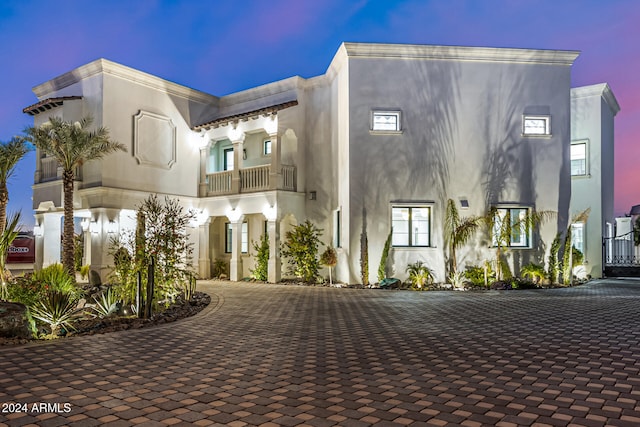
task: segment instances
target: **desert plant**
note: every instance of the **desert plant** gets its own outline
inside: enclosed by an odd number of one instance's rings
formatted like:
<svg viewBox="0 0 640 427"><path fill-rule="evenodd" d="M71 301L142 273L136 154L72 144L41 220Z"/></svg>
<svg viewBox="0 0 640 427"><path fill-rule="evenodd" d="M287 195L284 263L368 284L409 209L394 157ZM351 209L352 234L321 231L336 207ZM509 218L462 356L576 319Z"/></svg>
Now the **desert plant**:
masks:
<svg viewBox="0 0 640 427"><path fill-rule="evenodd" d="M256 252L255 258L256 260L256 264L255 269L251 270L251 277L256 280L263 281L268 281L268 267L270 252L268 235L265 232L261 237L259 241L253 241L252 244L253 248Z"/></svg>
<svg viewBox="0 0 640 427"><path fill-rule="evenodd" d="M90 269L90 265L84 265L82 266L81 266L79 271L82 279L85 280L88 278L89 273Z"/></svg>
<svg viewBox="0 0 640 427"><path fill-rule="evenodd" d="M77 316L79 311L76 307L77 300L73 294L62 292L58 290L54 290L46 292L43 298L34 305L29 307L31 314L34 318L43 322L51 327L51 335L54 337L58 336L62 328L73 329L72 322Z"/></svg>
<svg viewBox="0 0 640 427"><path fill-rule="evenodd" d="M449 270L450 276L457 273L457 250L466 244L477 230L483 224L484 218L475 216L464 218L460 218L456 203L452 199L448 199L445 210L444 227L444 232L445 242L448 247L449 257Z"/></svg>
<svg viewBox="0 0 640 427"><path fill-rule="evenodd" d="M88 130L92 127L93 117L86 117L77 122L70 122L58 117L53 116L41 126L30 126L25 129L26 140L32 143L44 153L49 156L56 159L62 169L64 217L63 226L63 239L62 262L66 270L70 275L74 275L74 215L73 198L76 168L83 165L87 161L100 159L108 154L119 150L126 151L125 145L111 140L107 128L99 127L94 130Z"/></svg>
<svg viewBox="0 0 640 427"><path fill-rule="evenodd" d="M541 265L533 263L529 263L521 267L520 271L520 275L524 278L530 279L533 283L538 284L542 282L546 275L544 267Z"/></svg>
<svg viewBox="0 0 640 427"><path fill-rule="evenodd" d="M448 279L451 284L453 289L464 289L465 285L467 281L466 276L464 272L456 272L449 275Z"/></svg>
<svg viewBox="0 0 640 427"><path fill-rule="evenodd" d="M101 318L109 317L116 314L119 310L121 306L121 303L113 289L114 288L110 288L100 294L99 298L94 298L94 302L95 306L91 307L92 311L96 315Z"/></svg>
<svg viewBox="0 0 640 427"><path fill-rule="evenodd" d="M561 234L557 233L551 245L549 255L547 261L547 267L546 276L551 283L557 283L560 266L559 259L559 254L561 243Z"/></svg>
<svg viewBox="0 0 640 427"><path fill-rule="evenodd" d="M216 278L217 278L224 274L227 274L227 262L222 259L218 258L214 260L212 267L212 276Z"/></svg>
<svg viewBox="0 0 640 427"><path fill-rule="evenodd" d="M329 269L329 273L330 285L332 285L332 269L337 263L337 253L333 247L329 246L322 254L320 258L320 263L328 267Z"/></svg>
<svg viewBox="0 0 640 427"><path fill-rule="evenodd" d="M31 280L40 282L43 286L45 291L58 291L62 293L71 295L73 299L78 299L82 295L82 291L75 283L74 279L61 264L55 263L33 273Z"/></svg>
<svg viewBox="0 0 640 427"><path fill-rule="evenodd" d="M282 256L287 257L290 265L289 271L306 282L311 282L316 279L320 267L317 255L321 244L320 237L322 234L322 229L320 229L308 220L303 223L296 226L291 230L286 233L286 239L283 245Z"/></svg>
<svg viewBox="0 0 640 427"><path fill-rule="evenodd" d="M392 240L393 228L391 228L386 240L383 250L378 270L378 282L382 282L387 276L386 269L387 260L391 245Z"/></svg>
<svg viewBox="0 0 640 427"><path fill-rule="evenodd" d="M432 270L431 270L421 261L417 261L407 266L406 271L409 275L409 280L412 285L413 289L421 290L425 290L428 285L432 284L434 279Z"/></svg>
<svg viewBox="0 0 640 427"><path fill-rule="evenodd" d="M490 283L495 280L495 274L492 267L492 263L486 260L483 266L476 266L470 265L466 266L465 276L474 286L483 287L488 287Z"/></svg>

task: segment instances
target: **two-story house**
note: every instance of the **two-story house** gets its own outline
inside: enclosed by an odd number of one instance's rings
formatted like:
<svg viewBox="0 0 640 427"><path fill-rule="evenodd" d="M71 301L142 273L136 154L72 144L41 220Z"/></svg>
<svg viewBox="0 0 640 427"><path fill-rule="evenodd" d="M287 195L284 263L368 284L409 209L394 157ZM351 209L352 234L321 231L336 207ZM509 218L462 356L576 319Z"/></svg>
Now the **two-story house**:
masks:
<svg viewBox="0 0 640 427"><path fill-rule="evenodd" d="M254 265L251 243L267 232L270 242L269 281L275 282L287 275L279 248L288 229L308 218L324 230L323 241L337 248L339 262L335 270L338 281L360 284L361 237L368 239L369 280L373 282L386 238L392 231L392 246L388 266L389 274L404 279L407 264L421 259L435 272L437 280L445 280L446 251L442 229L446 199L456 200L462 216L483 215L493 206L499 215L520 218L533 210L558 212L556 217L533 230L515 230L508 240L508 258L514 271L527 262L543 262L556 233L568 227L572 187L572 126L571 67L579 52L571 51L412 45L343 43L324 74L310 78L294 77L219 98L101 58L33 88L39 102L24 109L39 125L55 115L71 121L87 115L110 130L112 138L126 144L129 150L83 165L78 174L74 205L85 230L85 255L92 268L105 274L112 262L106 252L110 237L135 226L135 208L151 193L178 198L184 206L198 211L198 220L190 230L200 277L209 277L215 259L226 260L232 281L246 277ZM59 260L62 200L60 173L52 160L38 154L33 198L37 225L37 265L46 265ZM483 230L458 255L460 265L479 265L495 256L489 230Z"/></svg>

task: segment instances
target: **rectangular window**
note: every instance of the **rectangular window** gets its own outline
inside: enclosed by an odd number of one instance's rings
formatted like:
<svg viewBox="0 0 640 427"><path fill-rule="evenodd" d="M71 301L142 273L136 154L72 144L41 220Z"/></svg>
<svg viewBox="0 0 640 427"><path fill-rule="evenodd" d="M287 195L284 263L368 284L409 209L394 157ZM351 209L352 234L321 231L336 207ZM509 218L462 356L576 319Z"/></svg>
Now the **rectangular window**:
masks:
<svg viewBox="0 0 640 427"><path fill-rule="evenodd" d="M392 240L392 246L419 247L428 247L430 244L430 224L431 208L428 206L392 206L392 225L393 229Z"/></svg>
<svg viewBox="0 0 640 427"><path fill-rule="evenodd" d="M241 253L248 253L248 247L249 243L248 238L248 222L243 222L241 226ZM232 249L233 235L231 223L225 223L225 253L232 253Z"/></svg>
<svg viewBox="0 0 640 427"><path fill-rule="evenodd" d="M224 152L224 170L226 171L230 171L234 169L234 152L233 148L229 148L231 149L225 149Z"/></svg>
<svg viewBox="0 0 640 427"><path fill-rule="evenodd" d="M577 223L571 224L571 237L572 245L581 252L584 253L584 230L585 224L581 222Z"/></svg>
<svg viewBox="0 0 640 427"><path fill-rule="evenodd" d="M225 253L232 253L232 231L231 224L229 223L225 223Z"/></svg>
<svg viewBox="0 0 640 427"><path fill-rule="evenodd" d="M334 211L333 226L333 245L336 249L341 247L341 211L342 210L338 209Z"/></svg>
<svg viewBox="0 0 640 427"><path fill-rule="evenodd" d="M248 224L247 222L243 222L241 226L241 253L248 253L249 240L248 239Z"/></svg>
<svg viewBox="0 0 640 427"><path fill-rule="evenodd" d="M499 242L502 246L513 247L529 247L531 230L528 228L527 223L529 215L529 208L496 208L492 234L492 246L498 246Z"/></svg>
<svg viewBox="0 0 640 427"><path fill-rule="evenodd" d="M544 136L550 135L550 116L523 116L523 135Z"/></svg>
<svg viewBox="0 0 640 427"><path fill-rule="evenodd" d="M390 132L398 132L401 130L400 123L400 111L372 111L372 117L371 130L375 131Z"/></svg>
<svg viewBox="0 0 640 427"><path fill-rule="evenodd" d="M575 143L571 145L571 151L570 155L571 163L571 175L576 176L587 175L587 166L586 147L586 143L582 142L583 143Z"/></svg>
<svg viewBox="0 0 640 427"><path fill-rule="evenodd" d="M265 155L266 156L271 154L271 140L268 139L263 141L263 155Z"/></svg>

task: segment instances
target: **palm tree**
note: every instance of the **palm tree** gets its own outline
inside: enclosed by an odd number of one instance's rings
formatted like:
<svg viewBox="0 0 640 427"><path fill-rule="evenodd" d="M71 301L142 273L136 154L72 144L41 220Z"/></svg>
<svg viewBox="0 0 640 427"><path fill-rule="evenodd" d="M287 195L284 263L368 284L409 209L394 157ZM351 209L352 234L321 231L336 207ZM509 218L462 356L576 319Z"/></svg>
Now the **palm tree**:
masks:
<svg viewBox="0 0 640 427"><path fill-rule="evenodd" d="M20 232L20 228L19 224L20 220L20 211L12 215L4 230L0 234L0 300L4 300L8 299L6 273L6 260L9 248Z"/></svg>
<svg viewBox="0 0 640 427"><path fill-rule="evenodd" d="M13 137L9 142L0 142L0 235L4 231L7 221L7 213L6 213L9 197L7 184L14 171L17 164L31 148L26 142L24 138L18 137Z"/></svg>
<svg viewBox="0 0 640 427"><path fill-rule="evenodd" d="M55 158L63 170L64 218L62 263L67 271L74 277L74 239L73 198L75 169L87 161L99 159L110 153L120 150L126 151L125 146L118 142L111 140L108 131L105 127L99 127L94 130L89 130L93 122L93 117L86 117L77 122L69 122L57 117L50 117L49 121L38 127L32 126L25 129L26 138L48 156Z"/></svg>
<svg viewBox="0 0 640 427"><path fill-rule="evenodd" d="M467 243L483 222L483 217L471 216L473 217L460 218L456 204L452 199L448 199L445 210L444 227L444 234L445 242L448 247L449 263L449 277L454 276L457 272L457 260L456 251Z"/></svg>

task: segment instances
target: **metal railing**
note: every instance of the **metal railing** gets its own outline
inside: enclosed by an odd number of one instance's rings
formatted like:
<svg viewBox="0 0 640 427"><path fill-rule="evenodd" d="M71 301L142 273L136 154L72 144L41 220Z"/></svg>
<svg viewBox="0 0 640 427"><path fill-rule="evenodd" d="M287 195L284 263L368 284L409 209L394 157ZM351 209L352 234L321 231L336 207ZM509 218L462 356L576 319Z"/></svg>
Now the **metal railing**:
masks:
<svg viewBox="0 0 640 427"><path fill-rule="evenodd" d="M631 231L623 235L612 237L607 237L603 238L603 254L604 264L610 266L640 266L640 247L635 245L634 232Z"/></svg>

